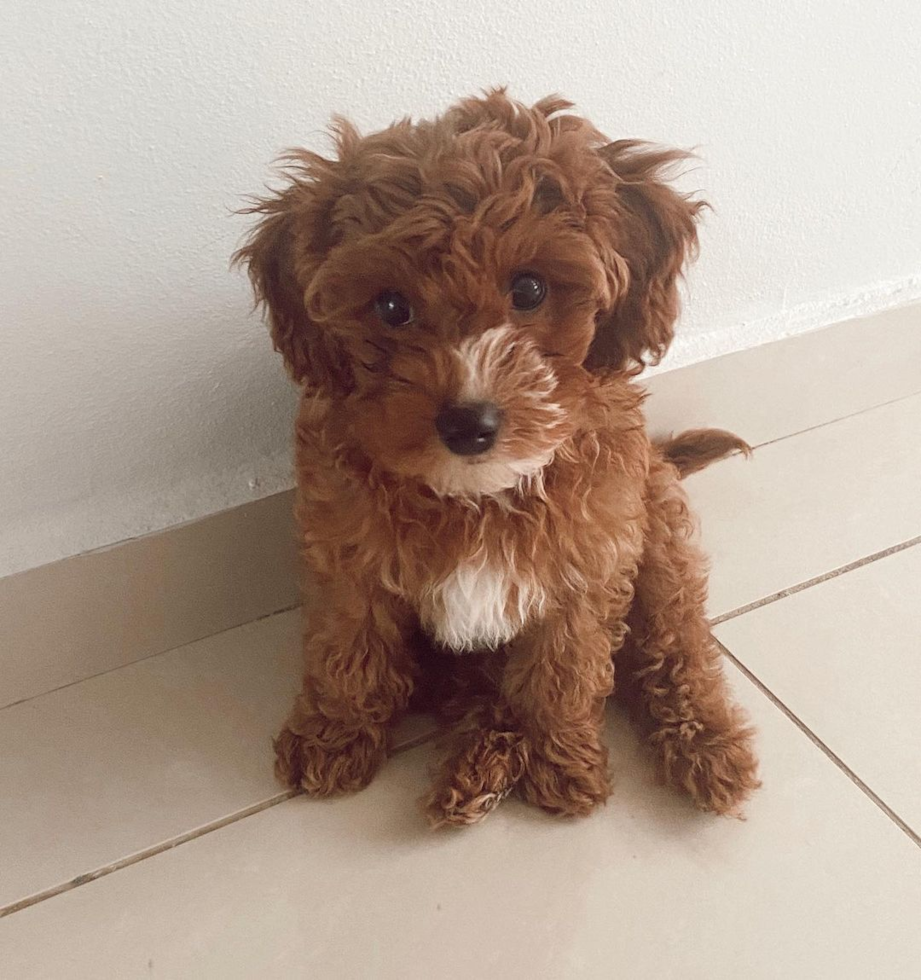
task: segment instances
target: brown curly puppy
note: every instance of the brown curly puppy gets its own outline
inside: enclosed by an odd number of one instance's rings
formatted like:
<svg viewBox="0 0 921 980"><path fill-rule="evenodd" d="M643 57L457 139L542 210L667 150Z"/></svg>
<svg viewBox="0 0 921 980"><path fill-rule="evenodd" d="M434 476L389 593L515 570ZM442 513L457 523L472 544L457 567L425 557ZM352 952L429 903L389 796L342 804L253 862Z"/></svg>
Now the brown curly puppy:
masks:
<svg viewBox="0 0 921 980"><path fill-rule="evenodd" d="M647 438L635 373L668 349L678 308L676 281L696 244L695 219L701 207L664 184L663 172L684 155L631 141L609 142L558 97L525 108L500 90L462 102L432 123L403 121L367 138L339 120L336 160L299 150L289 154L285 187L251 209L261 220L239 254L268 310L274 342L304 393L296 426L297 512L312 588L307 620L305 682L276 745L279 778L316 796L356 790L367 784L387 754L390 731L415 694L421 703L439 702L456 723L452 746L425 806L433 825L474 823L512 791L554 814L583 814L608 797L610 782L601 730L604 705L617 679L644 721L665 777L706 810L733 814L757 783L750 729L729 700L705 615L705 562L690 540L691 522L678 476L745 444L729 434L704 431L659 448Z"/></svg>

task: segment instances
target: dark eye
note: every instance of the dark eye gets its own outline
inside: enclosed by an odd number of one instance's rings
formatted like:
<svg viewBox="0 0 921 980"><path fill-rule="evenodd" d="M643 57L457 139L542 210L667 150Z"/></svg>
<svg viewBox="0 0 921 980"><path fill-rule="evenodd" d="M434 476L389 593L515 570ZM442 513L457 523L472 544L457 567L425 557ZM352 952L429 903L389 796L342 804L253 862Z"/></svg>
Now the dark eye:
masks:
<svg viewBox="0 0 921 980"><path fill-rule="evenodd" d="M545 299L547 292L546 282L537 274L528 272L517 273L512 279L510 291L513 309L524 311L536 309Z"/></svg>
<svg viewBox="0 0 921 980"><path fill-rule="evenodd" d="M403 326L411 322L414 317L414 311L408 300L399 292L389 290L379 294L374 303L374 310L378 317L387 325L393 327Z"/></svg>

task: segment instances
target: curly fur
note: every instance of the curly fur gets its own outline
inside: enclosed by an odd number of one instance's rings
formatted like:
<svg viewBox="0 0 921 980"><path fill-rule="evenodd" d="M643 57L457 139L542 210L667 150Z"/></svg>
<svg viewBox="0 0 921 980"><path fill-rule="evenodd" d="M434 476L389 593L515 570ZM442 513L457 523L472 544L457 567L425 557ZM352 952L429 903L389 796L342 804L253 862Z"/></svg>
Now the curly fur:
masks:
<svg viewBox="0 0 921 980"><path fill-rule="evenodd" d="M431 123L403 121L365 138L341 119L335 126L335 158L298 150L288 155L284 187L250 209L260 220L238 255L267 309L273 341L304 393L296 425L297 515L312 588L306 622L304 687L276 744L276 772L284 782L319 796L360 789L385 759L393 724L411 703L443 711L455 727L426 806L432 825L476 823L511 792L555 814L585 814L608 797L610 782L601 728L603 708L615 685L629 698L665 778L706 810L734 814L757 782L749 727L729 700L704 613L705 561L690 540L691 522L678 477L745 444L730 434L701 430L656 447L645 433L641 391L630 378L669 346L678 309L677 279L696 246L695 220L702 205L671 190L664 177L684 155L629 141L610 143L558 97L525 108L499 90L461 103ZM434 420L445 403L488 398L502 411L496 444L481 457L454 456L439 440ZM508 282L521 270L539 274L548 282L548 298L531 313L511 308ZM396 329L375 316L374 299L385 290L400 290L413 305L416 319Z"/></svg>
<svg viewBox="0 0 921 980"><path fill-rule="evenodd" d="M712 463L734 453L741 453L747 457L751 455L752 449L746 442L733 433L717 429L696 429L687 431L657 444L664 458L676 467L681 478L704 468Z"/></svg>

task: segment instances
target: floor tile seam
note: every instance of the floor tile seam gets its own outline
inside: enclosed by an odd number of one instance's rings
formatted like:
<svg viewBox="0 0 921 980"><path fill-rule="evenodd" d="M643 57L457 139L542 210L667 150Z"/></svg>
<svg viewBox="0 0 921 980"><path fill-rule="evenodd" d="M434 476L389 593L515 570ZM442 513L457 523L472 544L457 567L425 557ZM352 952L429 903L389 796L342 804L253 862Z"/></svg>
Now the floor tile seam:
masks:
<svg viewBox="0 0 921 980"><path fill-rule="evenodd" d="M236 629L240 629L292 611L300 607L302 602L298 602L259 616L251 620L223 628L213 633L207 634L166 649L150 653L136 659L122 663L57 686L41 692L0 706L0 716L4 710L30 702L46 696L144 662L160 656L164 656L188 646L210 640Z"/></svg>
<svg viewBox="0 0 921 980"><path fill-rule="evenodd" d="M752 445L752 449L756 450L782 442L851 419L918 397L921 393L921 389L882 402L866 406L833 418L825 420L809 426L782 434Z"/></svg>
<svg viewBox="0 0 921 980"><path fill-rule="evenodd" d="M203 837L302 795L301 790L289 789L266 799L158 843L71 879L0 907L0 919L34 906L156 856ZM393 750L392 757L408 751L435 739L439 731L435 730L410 738Z"/></svg>
<svg viewBox="0 0 921 980"><path fill-rule="evenodd" d="M725 657L779 710L870 800L917 846L921 849L921 837L906 822L812 730L799 718L785 702L781 699L751 670L720 641L714 638Z"/></svg>
<svg viewBox="0 0 921 980"><path fill-rule="evenodd" d="M727 622L834 579L853 571L921 544L921 534L865 556L794 585L777 591L766 596L711 618L710 625L714 628Z"/></svg>

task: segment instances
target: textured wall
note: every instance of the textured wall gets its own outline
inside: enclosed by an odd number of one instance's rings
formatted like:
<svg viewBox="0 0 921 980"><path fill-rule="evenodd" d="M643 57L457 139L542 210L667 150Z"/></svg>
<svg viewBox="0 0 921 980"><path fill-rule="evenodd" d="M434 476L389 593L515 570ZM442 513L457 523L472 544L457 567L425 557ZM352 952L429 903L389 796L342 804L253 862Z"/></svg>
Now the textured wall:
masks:
<svg viewBox="0 0 921 980"><path fill-rule="evenodd" d="M742 4L719 0L653 4L645 0L463 2L302 0L161 0L153 4L90 0L6 0L0 55L3 220L0 229L0 574L208 513L287 486L290 417L294 399L257 319L249 317L247 285L226 266L244 224L230 213L244 194L258 189L277 150L297 142L323 147L321 130L332 111L344 111L368 129L401 114L426 114L484 85L506 81L523 100L561 90L613 136L641 136L699 149L705 161L688 179L716 204L704 230L702 259L690 279L691 298L673 363L700 358L917 295L921 255L920 4L913 0L876 4L826 0Z"/></svg>

